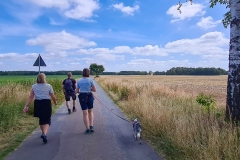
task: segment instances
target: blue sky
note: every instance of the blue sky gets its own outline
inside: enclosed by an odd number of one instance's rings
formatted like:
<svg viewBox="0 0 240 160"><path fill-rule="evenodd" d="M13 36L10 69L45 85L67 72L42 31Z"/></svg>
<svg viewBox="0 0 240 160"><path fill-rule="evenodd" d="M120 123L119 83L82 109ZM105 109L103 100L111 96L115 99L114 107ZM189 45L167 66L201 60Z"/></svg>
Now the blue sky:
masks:
<svg viewBox="0 0 240 160"><path fill-rule="evenodd" d="M201 0L194 0L193 5L189 2L182 1L181 15L177 9L179 1L175 0L140 0L136 1L132 0L58 0L9 0L0 2L0 70L5 71L23 70L38 71L38 67L32 66L40 53L47 66L40 69L46 71L71 70L81 70L89 67L91 63L95 63L103 65L106 71L124 71L128 70L139 71L165 71L173 67L218 67L228 70L229 28L224 28L221 22L223 15L226 11L225 6L218 5L213 8L209 8L209 1Z"/></svg>

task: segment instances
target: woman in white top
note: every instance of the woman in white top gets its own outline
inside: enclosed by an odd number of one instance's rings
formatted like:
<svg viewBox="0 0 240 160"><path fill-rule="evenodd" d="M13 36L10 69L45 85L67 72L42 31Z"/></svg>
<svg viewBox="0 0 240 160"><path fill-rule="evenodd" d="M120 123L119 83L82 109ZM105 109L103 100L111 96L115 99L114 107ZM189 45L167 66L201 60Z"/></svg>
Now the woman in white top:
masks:
<svg viewBox="0 0 240 160"><path fill-rule="evenodd" d="M46 83L46 77L44 73L40 73L37 77L37 83L33 85L32 86L30 93L29 99L27 101L25 106L23 110L26 113L28 111L28 107L34 98L35 98L34 103L34 117L39 117L39 124L42 131L42 133L41 137L44 143L47 143L47 133L51 124L51 116L52 112L51 99L53 100L55 105L57 105L56 99L53 89L51 85Z"/></svg>

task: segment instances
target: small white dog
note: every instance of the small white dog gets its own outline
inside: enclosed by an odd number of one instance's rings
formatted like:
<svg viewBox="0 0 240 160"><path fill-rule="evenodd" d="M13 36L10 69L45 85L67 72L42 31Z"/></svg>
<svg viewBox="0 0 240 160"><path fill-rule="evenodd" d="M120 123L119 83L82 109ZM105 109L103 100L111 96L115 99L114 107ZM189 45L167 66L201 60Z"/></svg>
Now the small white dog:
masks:
<svg viewBox="0 0 240 160"><path fill-rule="evenodd" d="M140 124L137 118L133 119L135 120L131 120L133 121L133 125L134 135L136 142L139 138L139 144L141 144L142 143L141 136L142 129Z"/></svg>

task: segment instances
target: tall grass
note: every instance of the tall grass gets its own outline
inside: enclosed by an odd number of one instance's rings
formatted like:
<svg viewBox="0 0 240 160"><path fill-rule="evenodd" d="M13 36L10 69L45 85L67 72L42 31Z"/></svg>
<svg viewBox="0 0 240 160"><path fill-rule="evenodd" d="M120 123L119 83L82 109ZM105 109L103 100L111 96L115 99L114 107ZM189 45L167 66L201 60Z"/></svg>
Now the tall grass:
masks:
<svg viewBox="0 0 240 160"><path fill-rule="evenodd" d="M0 159L3 159L7 154L15 149L29 133L31 133L38 125L38 120L33 117L33 101L29 108L29 112L26 114L23 113L23 108L29 96L31 87L35 82L35 78L24 79L15 77L17 78L11 79L4 78L0 80L0 120ZM57 101L60 105L64 100L64 96L62 92L62 81L64 78L62 75L62 78L47 78L47 83L51 84L57 99ZM58 108L53 105L53 110L56 110Z"/></svg>
<svg viewBox="0 0 240 160"><path fill-rule="evenodd" d="M25 81L9 82L2 86L0 86L0 93L1 91L0 98L0 133L5 131L13 127L18 124L17 123L18 119L22 117L23 113L22 110L29 96L31 87L34 83L33 81L29 80L30 81ZM51 79L47 81L49 82L47 83L51 84L56 95L57 99L61 101L63 99L62 88L62 80L56 79ZM33 105L30 105L29 115L33 115Z"/></svg>
<svg viewBox="0 0 240 160"><path fill-rule="evenodd" d="M217 112L222 113L217 118L212 110L209 117L209 114L204 108L196 102L196 97L191 94L179 89L172 89L160 82L151 82L151 79L146 78L142 80L143 77L139 77L142 81L124 77L122 78L118 77L104 78L102 77L97 80L101 85L109 94L129 118L139 118L143 127L143 135L161 154L166 156L166 159L208 159L212 160L233 159L240 159L240 151L239 147L240 143L239 138L239 127L234 128L231 124L224 122L224 111L223 107L218 107ZM195 83L199 82L196 79Z"/></svg>

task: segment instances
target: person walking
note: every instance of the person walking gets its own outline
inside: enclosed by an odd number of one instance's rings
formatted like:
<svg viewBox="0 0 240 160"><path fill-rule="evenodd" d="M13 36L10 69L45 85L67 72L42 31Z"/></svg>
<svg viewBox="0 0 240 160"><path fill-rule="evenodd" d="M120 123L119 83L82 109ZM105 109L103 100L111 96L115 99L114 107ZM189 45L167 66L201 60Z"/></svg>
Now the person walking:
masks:
<svg viewBox="0 0 240 160"><path fill-rule="evenodd" d="M62 86L65 97L67 109L68 109L68 114L72 113L71 112L70 105L70 98L72 97L73 104L73 108L72 111L75 112L76 112L76 93L75 91L76 87L76 83L75 79L72 78L72 73L70 72L68 72L68 78L63 81Z"/></svg>
<svg viewBox="0 0 240 160"><path fill-rule="evenodd" d="M94 98L92 94L92 92L96 92L96 88L95 87L92 79L88 77L90 76L90 71L88 68L84 68L82 74L83 78L82 78L77 82L76 93L79 93L78 97L83 114L83 119L86 129L85 133L88 134L92 132L94 132L93 122L94 118L93 111L93 106Z"/></svg>
<svg viewBox="0 0 240 160"><path fill-rule="evenodd" d="M55 105L57 105L56 98L53 89L51 85L46 83L46 77L44 73L40 73L37 77L36 84L32 85L31 92L30 90L30 95L23 110L25 114L28 110L28 108L33 99L35 98L34 103L34 117L39 117L39 123L42 133L41 137L44 143L47 143L47 135L49 128L51 124L52 107L51 100L52 99Z"/></svg>

